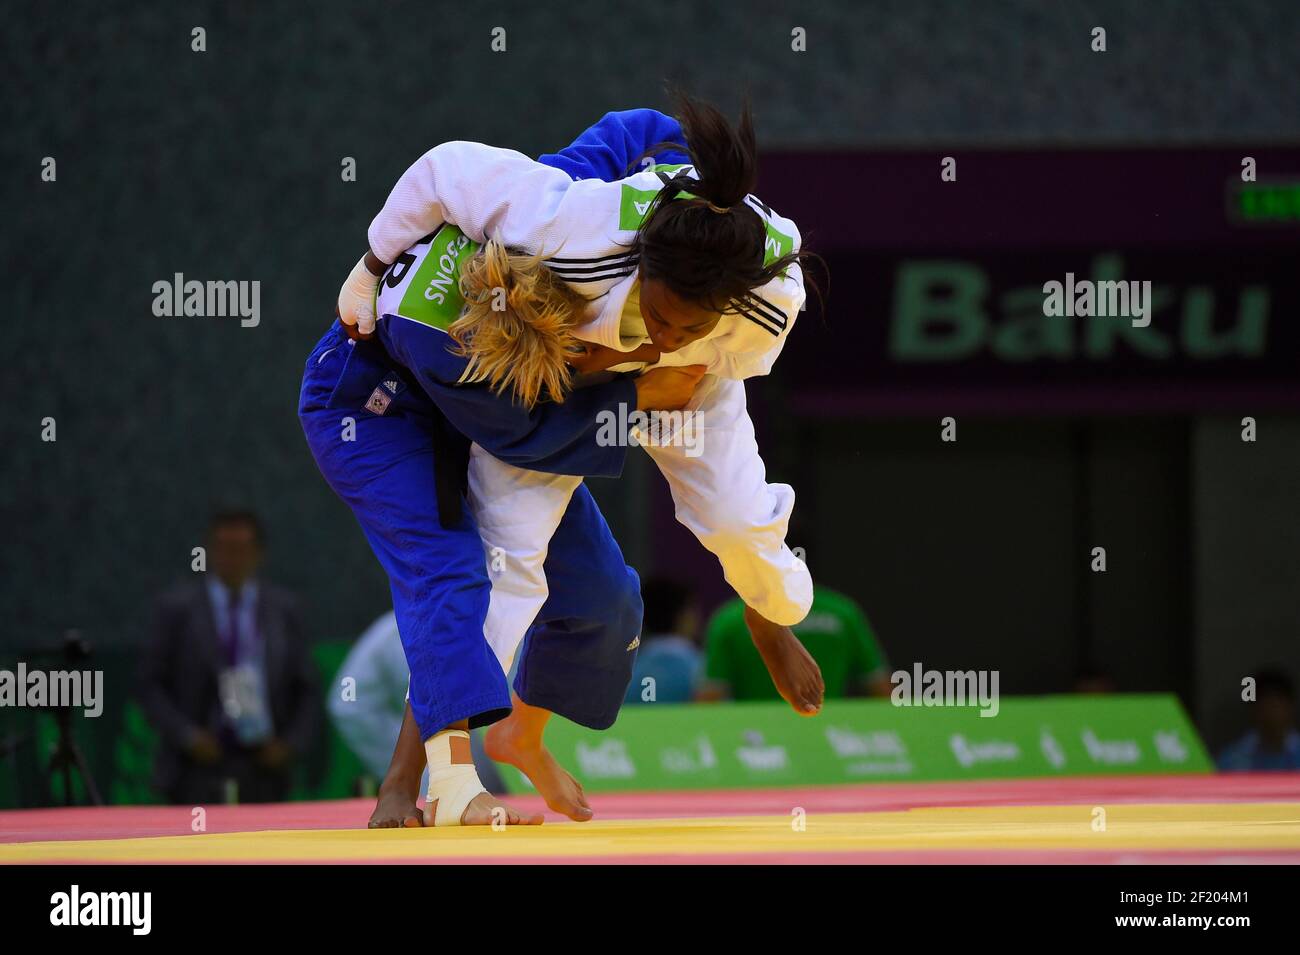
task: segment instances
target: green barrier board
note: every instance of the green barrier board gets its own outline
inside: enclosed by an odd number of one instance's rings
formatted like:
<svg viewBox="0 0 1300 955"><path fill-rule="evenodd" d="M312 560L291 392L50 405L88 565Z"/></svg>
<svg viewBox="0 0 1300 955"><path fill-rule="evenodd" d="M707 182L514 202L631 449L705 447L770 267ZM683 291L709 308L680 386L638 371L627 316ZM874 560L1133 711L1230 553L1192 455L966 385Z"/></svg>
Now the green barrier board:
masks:
<svg viewBox="0 0 1300 955"><path fill-rule="evenodd" d="M651 704L625 706L613 728L598 733L556 718L547 729L547 743L561 763L575 773L589 792L757 787L851 783L1158 773L1205 773L1213 770L1205 748L1176 698L1172 694L1003 698L994 717L982 717L977 707L897 707L887 700L831 700L817 718L800 718L781 703L665 705ZM526 792L532 787L513 767L501 767L511 792Z"/></svg>

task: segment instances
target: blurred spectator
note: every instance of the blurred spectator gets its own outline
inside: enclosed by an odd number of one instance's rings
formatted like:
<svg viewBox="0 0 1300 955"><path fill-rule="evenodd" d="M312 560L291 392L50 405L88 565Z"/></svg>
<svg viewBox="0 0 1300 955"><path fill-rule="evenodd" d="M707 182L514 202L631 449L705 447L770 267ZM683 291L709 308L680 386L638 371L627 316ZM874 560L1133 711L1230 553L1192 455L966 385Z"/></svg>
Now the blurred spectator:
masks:
<svg viewBox="0 0 1300 955"><path fill-rule="evenodd" d="M342 664L329 691L327 707L336 729L370 775L378 781L385 777L403 719L409 676L409 672L394 613L390 611L377 618L357 641ZM351 693L345 693L341 683L345 678L353 681Z"/></svg>
<svg viewBox="0 0 1300 955"><path fill-rule="evenodd" d="M210 524L207 557L211 571L159 598L140 668L142 707L161 738L155 765L155 786L169 802L194 805L222 801L232 796L243 802L281 801L288 797L293 762L309 748L319 728L319 685L293 596L255 576L263 555L262 526L254 514L240 511L218 513Z"/></svg>
<svg viewBox="0 0 1300 955"><path fill-rule="evenodd" d="M680 583L661 577L650 577L642 583L642 596L645 609L641 641L625 703L652 702L646 699L646 678L653 678L653 702L681 703L694 699L702 675L703 658L695 636L699 621L692 593Z"/></svg>
<svg viewBox="0 0 1300 955"><path fill-rule="evenodd" d="M374 781L382 781L387 774L405 712L409 679L409 669L394 612L390 610L376 619L358 639L340 667L328 693L327 708L334 726ZM483 730L477 729L471 734L471 747L481 782L493 793L505 793L506 788L495 765L486 757L482 742ZM345 695L342 680L353 679L352 692ZM421 791L427 790L427 769L421 784Z"/></svg>
<svg viewBox="0 0 1300 955"><path fill-rule="evenodd" d="M1296 725L1296 689L1289 676L1280 670L1261 670L1256 677L1256 699L1249 706L1253 729L1221 752L1217 762L1222 771L1248 772L1253 771L1300 771L1300 732Z"/></svg>
<svg viewBox="0 0 1300 955"><path fill-rule="evenodd" d="M851 598L825 587L815 586L811 611L801 623L792 628L822 670L827 699L867 695L887 698L892 690L886 657L864 613ZM744 623L744 603L737 598L723 605L710 620L706 633L706 686L700 695L702 699L775 700L780 698Z"/></svg>

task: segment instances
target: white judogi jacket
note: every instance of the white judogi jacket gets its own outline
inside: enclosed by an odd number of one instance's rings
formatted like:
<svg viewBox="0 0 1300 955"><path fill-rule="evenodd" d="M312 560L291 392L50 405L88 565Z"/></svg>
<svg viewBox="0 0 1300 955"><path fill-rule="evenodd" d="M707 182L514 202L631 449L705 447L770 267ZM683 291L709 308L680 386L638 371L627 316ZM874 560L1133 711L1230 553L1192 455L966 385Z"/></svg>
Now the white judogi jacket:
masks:
<svg viewBox="0 0 1300 955"><path fill-rule="evenodd" d="M592 302L586 317L595 341L616 348L618 322L639 258L629 246L651 202L670 173L694 171L689 167L659 166L613 183L590 179L575 181L560 170L541 164L516 151L457 140L432 148L403 174L368 230L371 250L382 260L389 263L444 223L452 223L476 243L491 237L511 248L548 255L544 264ZM797 265L755 292L753 302L724 317L708 338L662 358L662 365L707 364L710 373L737 380L768 373L805 301L802 272ZM770 260L800 248L800 236L795 224L750 195L746 200L766 225L765 257Z"/></svg>
<svg viewBox="0 0 1300 955"><path fill-rule="evenodd" d="M546 265L590 300L583 325L575 329L575 337L627 352L619 333L620 318L636 277L639 258L630 246L637 228L667 176L684 168L660 166L615 182L577 180L514 151L467 142L448 142L431 149L403 174L368 230L371 250L390 263L445 223L456 226L476 243L492 237L508 247L546 255ZM705 365L708 371L688 409L696 413L698 457L672 442L646 447L670 483L677 516L721 562L727 581L747 604L774 623L791 625L804 619L812 602L812 581L806 567L784 543L795 492L788 485L767 483L745 402L743 378L769 373L805 300L802 271L795 265L753 294L753 300L724 315L709 336L661 357L658 365ZM547 597L543 566L549 542L581 478L523 470L504 463L474 446L470 466L470 500L491 566L506 570L492 573L493 589L485 635L505 667ZM766 224L765 256L768 261L801 247L796 225L750 195L746 200ZM616 365L617 372L647 367L642 363ZM381 289L380 314L387 312Z"/></svg>

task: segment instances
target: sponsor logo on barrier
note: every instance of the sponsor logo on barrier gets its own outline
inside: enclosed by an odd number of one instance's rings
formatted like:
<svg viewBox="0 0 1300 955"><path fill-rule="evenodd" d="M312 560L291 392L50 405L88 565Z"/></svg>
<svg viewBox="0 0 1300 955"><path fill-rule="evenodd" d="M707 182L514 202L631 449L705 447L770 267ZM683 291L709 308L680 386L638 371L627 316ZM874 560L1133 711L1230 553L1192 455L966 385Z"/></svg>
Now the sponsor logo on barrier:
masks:
<svg viewBox="0 0 1300 955"><path fill-rule="evenodd" d="M1101 740L1091 728L1085 727L1080 735L1088 754L1095 762L1107 765L1124 765L1137 763L1141 757L1140 748L1136 740L1129 739L1109 740Z"/></svg>
<svg viewBox="0 0 1300 955"><path fill-rule="evenodd" d="M708 736L701 735L695 740L694 749L684 747L676 748L672 747L662 750L660 756L660 763L666 772L674 774L693 774L715 769L718 765L717 755Z"/></svg>
<svg viewBox="0 0 1300 955"><path fill-rule="evenodd" d="M593 778L631 778L636 776L636 768L628 753L626 745L622 740L609 739L592 746L582 741L577 743L575 754L583 775Z"/></svg>
<svg viewBox="0 0 1300 955"><path fill-rule="evenodd" d="M789 765L789 756L784 746L773 744L766 744L762 733L751 729L744 732L745 744L735 751L736 757L746 769L755 772L770 772L786 770Z"/></svg>
<svg viewBox="0 0 1300 955"><path fill-rule="evenodd" d="M906 745L898 733L891 731L879 731L863 732L840 726L831 725L826 727L825 736L835 755L844 760L844 771L852 778L888 775L899 776L911 774L914 768L908 756Z"/></svg>
<svg viewBox="0 0 1300 955"><path fill-rule="evenodd" d="M949 747L960 766L968 768L982 763L1003 763L1020 761L1022 754L1021 748L1014 741L993 739L980 741L971 740L961 733L949 736Z"/></svg>
<svg viewBox="0 0 1300 955"><path fill-rule="evenodd" d="M1176 731L1165 731L1157 730L1154 734L1154 739L1157 755L1163 762L1184 763L1190 758L1190 751L1188 747L1182 740Z"/></svg>
<svg viewBox="0 0 1300 955"><path fill-rule="evenodd" d="M1043 727L1040 732L1039 745L1043 756L1054 769L1061 769L1065 767L1068 761L1062 746L1047 727Z"/></svg>

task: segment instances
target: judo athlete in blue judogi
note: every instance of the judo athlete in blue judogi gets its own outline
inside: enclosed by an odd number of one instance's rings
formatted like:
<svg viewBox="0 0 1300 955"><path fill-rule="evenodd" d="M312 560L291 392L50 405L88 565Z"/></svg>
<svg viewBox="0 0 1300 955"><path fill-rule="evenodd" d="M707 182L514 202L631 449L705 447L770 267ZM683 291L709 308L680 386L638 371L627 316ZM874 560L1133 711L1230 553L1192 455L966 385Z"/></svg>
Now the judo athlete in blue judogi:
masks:
<svg viewBox="0 0 1300 955"><path fill-rule="evenodd" d="M630 442L597 443L602 410L617 416L638 407L638 385L629 375L572 391L562 403L542 402L527 410L509 394L496 394L485 384L462 384L468 359L454 353L440 316L387 314L372 340L355 340L337 320L307 358L298 413L312 453L331 488L350 506L389 578L396 616L410 670L410 705L426 747L436 737L446 752L430 753L430 773L445 775L429 782L434 824L491 823L493 804L464 760L468 738L447 728L485 726L507 715L512 707L506 676L482 633L492 588L479 531L464 499L463 479L470 441L504 461L528 469L570 475L618 477ZM525 644L514 686L521 699L598 730L612 725L629 682L642 613L638 577L626 561L585 485L574 496L551 542L545 568L551 592ZM609 114L564 151L541 160L577 178L617 179L644 148L682 136L675 121L650 109ZM443 237L430 262L464 249L463 236ZM387 272L382 286L395 287L417 264L397 262ZM482 793L484 811L465 810Z"/></svg>

